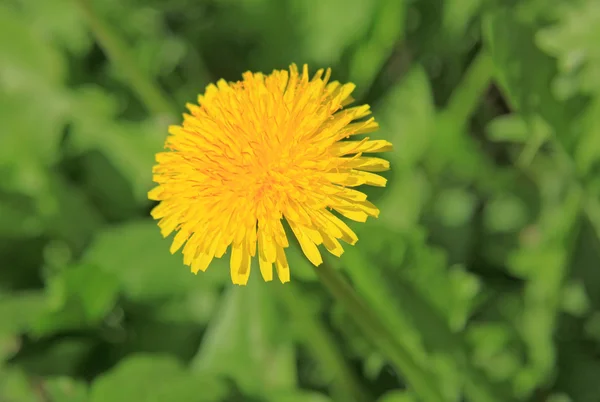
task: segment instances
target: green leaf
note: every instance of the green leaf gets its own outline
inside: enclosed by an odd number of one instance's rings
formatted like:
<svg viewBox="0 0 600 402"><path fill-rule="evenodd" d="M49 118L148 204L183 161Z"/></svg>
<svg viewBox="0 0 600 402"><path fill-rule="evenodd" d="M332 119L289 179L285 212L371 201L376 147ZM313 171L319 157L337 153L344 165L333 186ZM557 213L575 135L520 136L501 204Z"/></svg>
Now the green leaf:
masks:
<svg viewBox="0 0 600 402"><path fill-rule="evenodd" d="M376 7L372 12L368 34L363 38L355 41L356 48L350 57L349 66L349 79L357 85L357 95L359 96L368 90L390 56L396 45L403 37L406 20L407 1L383 0L367 2ZM356 28L352 27L349 31L354 32Z"/></svg>
<svg viewBox="0 0 600 402"><path fill-rule="evenodd" d="M541 118L550 125L563 147L569 152L573 149L575 136L569 134L573 128L569 126L575 116L579 114L584 106L581 98L574 98L565 103L561 101L553 89L553 83L557 74L557 69L555 61L538 47L535 41L535 37L541 26L537 26L519 16L517 12L509 8L501 8L485 14L483 24L483 36L487 50L491 56L495 67L494 75L509 102L530 125L534 119Z"/></svg>
<svg viewBox="0 0 600 402"><path fill-rule="evenodd" d="M358 379L348 365L341 350L333 336L328 332L326 326L318 320L321 306L319 300L315 300L305 293L308 290L300 288L296 283L284 286L278 286L275 290L278 301L284 304L293 334L299 343L309 350L311 357L318 363L317 383L330 386L331 393L336 399L350 401L367 401L373 399L362 388ZM295 267L303 265L310 265L304 257L294 259L288 259L289 263ZM297 251L300 247L296 246L291 248Z"/></svg>
<svg viewBox="0 0 600 402"><path fill-rule="evenodd" d="M583 347L582 343L570 344L571 345L560 344L562 353L559 369L558 377L556 381L556 389L564 392L570 397L573 402L583 401L590 402L597 400L600 396L600 385L598 381L600 377L600 361L591 354L590 351Z"/></svg>
<svg viewBox="0 0 600 402"><path fill-rule="evenodd" d="M34 206L29 198L10 194L12 195L0 195L0 236L15 237L15 238L28 237L32 237L41 233L43 229L43 224L40 218L36 215Z"/></svg>
<svg viewBox="0 0 600 402"><path fill-rule="evenodd" d="M349 248L342 258L348 273L357 289L388 326L392 333L401 333L402 337L398 339L416 362L428 373L429 379L451 400L464 392L470 399L478 401L496 401L504 397L504 392L497 387L469 360L467 346L459 334L471 312L475 297L480 287L478 280L459 267L447 268L443 253L425 245L424 233L415 232L410 236L392 236L389 232L386 237L397 248L403 239L407 248L401 272L396 272L396 279L387 271L369 263L366 257L354 248Z"/></svg>
<svg viewBox="0 0 600 402"><path fill-rule="evenodd" d="M20 350L21 346L21 340L19 335L12 335L0 334L0 368L1 366L1 362L8 359L12 357Z"/></svg>
<svg viewBox="0 0 600 402"><path fill-rule="evenodd" d="M42 102L32 102L29 94L10 94L3 93L0 88L0 117L3 121L2 132L6 134L0 135L0 160L4 163L11 162L15 164L34 163L44 166L52 164L59 158L59 143L63 128L66 123L66 109L68 105L58 96L50 96L49 105ZM40 120L46 122L41 127L39 123ZM30 119L32 114L36 115L36 119ZM21 168L26 170L26 165Z"/></svg>
<svg viewBox="0 0 600 402"><path fill-rule="evenodd" d="M207 271L196 275L191 273L189 267L184 266L181 255L171 255L169 251L171 240L161 238L160 231L155 222L146 219L108 228L100 232L87 250L83 258L84 262L98 267L104 271L111 273L117 277L125 294L134 300L145 301L184 294L197 289L206 289L216 284L221 284L229 274L227 263L224 259L215 259Z"/></svg>
<svg viewBox="0 0 600 402"><path fill-rule="evenodd" d="M576 316L582 316L589 311L590 303L587 296L584 285L578 281L572 281L565 286L563 290L562 301L562 308L564 311Z"/></svg>
<svg viewBox="0 0 600 402"><path fill-rule="evenodd" d="M549 54L558 58L558 65L561 73L560 81L555 82L555 89L562 90L560 94L563 99L576 95L579 91L590 94L600 95L600 51L597 45L600 35L600 3L591 0L568 2L556 10L559 15L556 22L550 26L539 31L536 37L538 45Z"/></svg>
<svg viewBox="0 0 600 402"><path fill-rule="evenodd" d="M290 391L273 393L268 395L266 399L269 402L331 402L332 400L322 394L315 392L297 390L295 391Z"/></svg>
<svg viewBox="0 0 600 402"><path fill-rule="evenodd" d="M597 173L600 162L600 121L597 116L600 112L600 94L594 100L581 119L582 128L582 132L573 154L574 163L577 169L585 178L588 183L588 191L592 191L592 196L596 196L600 194L600 180Z"/></svg>
<svg viewBox="0 0 600 402"><path fill-rule="evenodd" d="M485 0L452 0L444 2L443 13L443 25L444 33L448 35L450 38L463 41L472 20L479 16L479 12Z"/></svg>
<svg viewBox="0 0 600 402"><path fill-rule="evenodd" d="M380 398L377 402L416 402L416 400L410 392L397 390L393 391L387 393Z"/></svg>
<svg viewBox="0 0 600 402"><path fill-rule="evenodd" d="M116 121L113 116L118 111L118 105L112 96L96 88L92 87L83 89L76 93L74 100L73 134L71 144L75 151L80 153L93 149L99 150L130 183L136 198L140 204L148 204L147 193L153 186L152 181L152 167L154 163L154 155L162 150L167 133L168 122L158 119L150 119L139 122Z"/></svg>
<svg viewBox="0 0 600 402"><path fill-rule="evenodd" d="M26 292L17 292L6 295L0 295L0 335L10 335L28 331L33 323L43 314L46 306L46 296L42 293L34 291L28 291Z"/></svg>
<svg viewBox="0 0 600 402"><path fill-rule="evenodd" d="M518 249L509 257L508 266L513 274L527 280L524 291L522 311L514 319L514 324L527 348L527 360L522 368L513 378L513 384L516 394L521 397L529 395L536 387L549 381L556 361L553 333L556 329L558 316L562 307L569 264L569 255L579 232L579 218L581 203L581 193L571 184L566 186L565 197L555 182L556 176L544 170L545 180L541 181L544 200L537 225L539 236L534 244L524 246Z"/></svg>
<svg viewBox="0 0 600 402"><path fill-rule="evenodd" d="M104 271L92 265L76 265L65 269L48 280L47 289L49 301L48 312L38 319L33 328L33 333L39 336L66 329L76 329L96 325L112 310L118 296L119 284L116 276L112 273Z"/></svg>
<svg viewBox="0 0 600 402"><path fill-rule="evenodd" d="M17 0L24 15L30 25L41 37L48 38L75 54L80 54L88 50L92 43L92 39L89 34L85 23L77 9L67 0L49 0L38 4L27 0Z"/></svg>
<svg viewBox="0 0 600 402"><path fill-rule="evenodd" d="M494 62L495 70L495 77L499 82L513 105L528 118L542 106L556 108L556 102L550 88L551 81L556 72L553 61L549 56L543 54L533 41L536 31L535 27L519 20L509 7L495 10L486 14L483 24L483 37Z"/></svg>
<svg viewBox="0 0 600 402"><path fill-rule="evenodd" d="M518 143L525 143L529 136L528 127L525 121L519 116L515 114L508 115L499 116L490 121L486 127L487 137L492 141L498 142L503 141Z"/></svg>
<svg viewBox="0 0 600 402"><path fill-rule="evenodd" d="M275 282L265 283L259 280L257 271L251 277L246 287L229 287L224 295L221 308L210 323L198 353L192 363L192 370L197 373L215 373L233 378L245 394L259 396L265 391L294 388L296 384L295 350L286 333L279 325L283 321L275 301L268 286L282 286Z"/></svg>
<svg viewBox="0 0 600 402"><path fill-rule="evenodd" d="M378 138L383 138L391 142L394 146L394 150L389 157L393 170L401 170L413 168L425 154L435 137L435 107L433 101L430 84L425 71L421 66L417 65L403 77L400 82L390 89L385 98L378 104L374 106L374 112L378 118L381 128L377 134Z"/></svg>
<svg viewBox="0 0 600 402"><path fill-rule="evenodd" d="M88 402L88 388L86 384L68 377L55 377L44 380L44 389L48 396L52 401L63 402Z"/></svg>
<svg viewBox="0 0 600 402"><path fill-rule="evenodd" d="M153 315L157 320L168 323L195 323L204 324L209 321L220 302L220 295L215 292L205 290L186 294L179 298L170 298L169 300L161 302L155 309Z"/></svg>
<svg viewBox="0 0 600 402"><path fill-rule="evenodd" d="M37 201L38 207L38 213L42 216L47 233L53 238L66 243L72 253L78 254L87 246L95 230L99 228L103 222L102 218L81 189L63 176L58 174L50 174L46 176L47 193Z"/></svg>
<svg viewBox="0 0 600 402"><path fill-rule="evenodd" d="M228 392L225 385L211 374L199 376L191 374L176 360L170 357L157 355L135 355L124 360L109 372L97 378L92 385L89 402L127 402L136 401L161 402L169 400L178 401L203 402L220 402Z"/></svg>
<svg viewBox="0 0 600 402"><path fill-rule="evenodd" d="M60 82L64 77L66 70L64 61L59 53L45 42L39 32L35 32L20 15L4 2L0 7L0 87L11 92L25 91L32 93Z"/></svg>
<svg viewBox="0 0 600 402"><path fill-rule="evenodd" d="M484 215L484 224L487 230L491 232L513 232L523 227L529 217L523 200L511 194L503 194L497 196L488 202L485 208Z"/></svg>
<svg viewBox="0 0 600 402"><path fill-rule="evenodd" d="M73 337L63 337L57 339L53 342L33 344L28 348L24 348L15 359L15 364L26 372L36 376L74 376L87 360L97 344L93 339L81 337L77 338Z"/></svg>
<svg viewBox="0 0 600 402"><path fill-rule="evenodd" d="M429 364L429 356L427 348L418 330L413 324L411 316L412 308L405 304L405 308L401 308L397 297L393 295L390 281L378 267L364 268L368 266L366 256L361 255L355 248L349 248L341 258L341 260L345 267L357 290L374 311L376 311L381 318L386 324L391 333L402 334L397 340L407 352L429 382L439 389L450 401L457 397L459 390L454 378L441 378L437 370L442 367Z"/></svg>
<svg viewBox="0 0 600 402"><path fill-rule="evenodd" d="M441 221L441 223L449 227L459 227L469 222L474 212L477 201L473 193L461 189L453 188L442 191L438 196L435 207L437 213Z"/></svg>
<svg viewBox="0 0 600 402"><path fill-rule="evenodd" d="M427 179L417 166L427 153L435 135L435 110L429 81L425 72L421 66L415 66L399 83L392 88L386 96L374 109L382 128L378 133L378 138L386 139L394 144L394 150L386 157L390 160L393 177L384 193L378 203L381 213L380 220L381 224L391 229L398 229L410 227L418 222L422 209L430 195L430 185Z"/></svg>
<svg viewBox="0 0 600 402"><path fill-rule="evenodd" d="M517 372L521 369L522 363L520 355L515 349L514 345L517 341L516 336L511 330L510 326L504 323L493 323L473 323L468 329L466 337L472 349L472 358L475 365L485 371L487 375L495 381L500 383L511 380Z"/></svg>
<svg viewBox="0 0 600 402"><path fill-rule="evenodd" d="M291 12L297 21L295 27L301 35L297 51L313 63L320 66L334 66L339 62L344 50L366 34L378 1L360 0L335 0L324 2L317 0L292 0L291 5ZM339 14L341 7L345 11L342 19Z"/></svg>
<svg viewBox="0 0 600 402"><path fill-rule="evenodd" d="M22 371L11 369L7 369L0 367L0 400L9 402L13 401L17 402L39 402L38 395L34 386Z"/></svg>
<svg viewBox="0 0 600 402"><path fill-rule="evenodd" d="M55 211L57 207L49 170L60 158L60 141L67 119L68 103L63 94L46 88L41 88L35 95L20 89L20 92L8 93L4 91L0 81L0 119L3 123L0 133L0 171L7 172L0 184L0 189L8 192L21 194L31 198L31 205L35 212L30 215L30 220L35 220L41 215L49 216ZM37 100L37 96L44 98L44 101ZM33 114L36 118L32 119Z"/></svg>

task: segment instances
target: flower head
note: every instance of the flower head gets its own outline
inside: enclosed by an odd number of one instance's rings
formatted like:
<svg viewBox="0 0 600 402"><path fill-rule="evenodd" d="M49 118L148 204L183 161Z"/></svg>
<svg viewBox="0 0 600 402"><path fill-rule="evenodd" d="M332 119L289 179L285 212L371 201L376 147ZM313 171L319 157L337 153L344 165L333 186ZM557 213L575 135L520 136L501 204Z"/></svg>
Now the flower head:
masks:
<svg viewBox="0 0 600 402"><path fill-rule="evenodd" d="M388 141L363 139L354 141L346 141L350 136L373 132L379 127L373 118L360 120L371 113L368 105L344 108L353 101L350 95L355 85L329 81L330 71L319 70L310 80L306 64L300 74L295 64L288 70L277 70L266 76L261 73L244 72L242 81L230 84L223 80L208 86L204 95L198 97L198 105L188 104L182 126L171 126L165 146L169 151L157 154L153 180L159 185L148 193L150 199L161 202L151 211L165 237L177 230L171 248L172 254L183 246L184 264L191 266L192 272L205 271L213 259L222 257L230 246L230 267L233 284L247 284L252 259L258 251L259 268L265 281L273 280L273 264L282 283L291 280L285 249L289 245L282 221L286 220L308 259L317 267L323 260L317 246L322 244L330 253L339 256L344 252L339 240L354 245L358 237L332 210L352 220L364 222L368 216L377 217L379 212L363 193L352 188L361 185L385 186L387 180L371 172L389 170L389 163L384 159L365 157L363 153L388 151L392 148Z"/></svg>

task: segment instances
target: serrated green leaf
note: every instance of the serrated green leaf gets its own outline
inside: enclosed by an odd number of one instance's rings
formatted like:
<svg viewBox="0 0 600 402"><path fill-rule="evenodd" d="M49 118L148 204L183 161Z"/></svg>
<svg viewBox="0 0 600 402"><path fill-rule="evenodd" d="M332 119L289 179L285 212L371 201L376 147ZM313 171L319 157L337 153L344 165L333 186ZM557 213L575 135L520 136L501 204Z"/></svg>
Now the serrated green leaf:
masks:
<svg viewBox="0 0 600 402"><path fill-rule="evenodd" d="M509 8L501 8L485 15L483 23L483 36L487 50L491 55L494 65L494 77L500 85L510 104L515 107L528 124L532 124L533 119L541 119L546 123L550 124L550 128L568 153L573 149L575 137L569 134L573 128L568 126L586 105L581 98L575 98L567 102L560 101L552 89L552 84L557 75L557 69L555 61L540 49L535 42L535 37L541 26L529 23L518 16L516 11Z"/></svg>
<svg viewBox="0 0 600 402"><path fill-rule="evenodd" d="M573 1L560 8L560 16L556 22L550 26L539 31L536 38L539 46L549 54L558 58L560 71L564 81L568 81L572 89L565 93L564 99L574 95L579 91L595 94L600 94L600 53L597 43L600 38L600 4L595 1Z"/></svg>
<svg viewBox="0 0 600 402"><path fill-rule="evenodd" d="M469 327L466 336L472 348L472 358L475 365L481 368L493 379L498 382L503 382L511 379L518 371L521 367L522 363L519 355L512 345L516 340L516 336L507 324L497 323L475 323Z"/></svg>
<svg viewBox="0 0 600 402"><path fill-rule="evenodd" d="M406 264L398 279L393 280L380 269L363 269L370 264L353 248L348 250L342 259L357 289L380 315L394 333L403 333L402 338L399 339L417 362L427 367L431 379L448 399L457 398L463 389L469 397L475 400L500 400L502 392L497 388L468 360L467 349L459 335L453 332L453 328L461 329L471 309L472 299L479 289L476 280L470 275L460 274L449 281L455 285L449 288L444 254L424 246L422 236L415 235L414 239L406 238L409 242Z"/></svg>

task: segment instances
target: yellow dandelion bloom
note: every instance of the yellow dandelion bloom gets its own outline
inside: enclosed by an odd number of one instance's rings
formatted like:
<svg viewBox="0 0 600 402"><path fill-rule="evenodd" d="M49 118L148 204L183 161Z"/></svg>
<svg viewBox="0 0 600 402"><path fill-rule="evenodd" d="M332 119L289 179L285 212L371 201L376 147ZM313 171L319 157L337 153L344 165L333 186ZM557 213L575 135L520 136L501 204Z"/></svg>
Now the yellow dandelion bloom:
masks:
<svg viewBox="0 0 600 402"><path fill-rule="evenodd" d="M339 240L354 245L358 240L356 235L332 210L352 220L363 222L370 216L377 217L380 211L368 201L365 194L352 188L361 185L385 186L387 180L373 172L389 170L389 161L362 154L391 150L391 142L366 138L355 141L345 141L351 136L375 131L379 127L374 119L362 119L371 113L368 105L344 108L354 100L350 97L355 85L329 81L330 71L319 70L310 80L306 64L301 73L293 63L288 70L276 70L269 74L245 72L242 81L231 83L221 80L208 86L204 95L198 97L198 105L189 104L181 126L170 126L165 148L168 152L157 153L153 179L159 185L149 192L149 199L161 202L151 211L165 237L176 231L170 252L174 253L183 246L184 263L191 267L191 272L205 271L213 259L222 257L230 246L230 270L233 284L247 284L252 259L258 250L259 267L265 282L273 279L273 264L282 283L291 280L285 249L289 245L282 221L284 217L307 257L316 267L323 262L317 246L322 244L333 255L339 256L344 252Z"/></svg>

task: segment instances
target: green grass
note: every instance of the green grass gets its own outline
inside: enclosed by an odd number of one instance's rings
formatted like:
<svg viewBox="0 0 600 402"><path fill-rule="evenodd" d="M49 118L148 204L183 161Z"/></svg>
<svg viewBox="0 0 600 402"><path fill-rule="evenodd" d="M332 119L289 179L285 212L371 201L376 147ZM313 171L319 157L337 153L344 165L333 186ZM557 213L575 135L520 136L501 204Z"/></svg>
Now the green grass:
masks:
<svg viewBox="0 0 600 402"><path fill-rule="evenodd" d="M459 402L549 401L596 402L600 400L600 116L600 7L596 0L411 0L0 0L0 402ZM263 283L255 266L248 287L231 286L227 259L215 260L204 274L191 275L180 254L171 255L148 211L154 153L161 150L169 125L213 80L238 80L243 72L282 69L292 62L333 69L333 79L357 83L357 101L370 103L381 128L375 137L392 141L396 150L385 155L392 163L387 189L365 189L381 210L380 219L351 225L361 239L339 259L331 257L317 273L297 250L290 250L291 284Z"/></svg>

